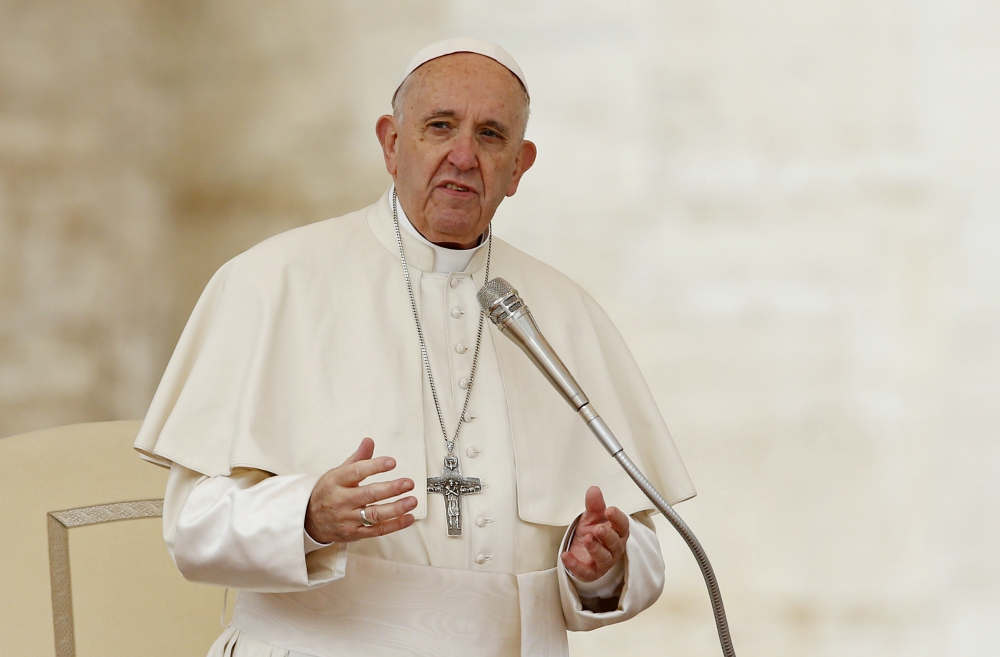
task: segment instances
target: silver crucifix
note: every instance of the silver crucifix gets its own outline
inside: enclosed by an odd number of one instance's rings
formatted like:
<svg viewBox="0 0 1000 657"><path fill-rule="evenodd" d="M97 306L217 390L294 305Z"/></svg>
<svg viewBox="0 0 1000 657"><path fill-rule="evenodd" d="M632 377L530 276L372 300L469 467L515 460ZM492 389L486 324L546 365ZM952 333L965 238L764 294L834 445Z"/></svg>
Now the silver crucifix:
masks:
<svg viewBox="0 0 1000 657"><path fill-rule="evenodd" d="M461 473L459 459L450 453L444 457L443 471L441 476L427 479L427 492L443 494L445 500L447 519L447 536L462 536L461 511L461 497L465 495L479 493L483 488L480 478L463 477Z"/></svg>

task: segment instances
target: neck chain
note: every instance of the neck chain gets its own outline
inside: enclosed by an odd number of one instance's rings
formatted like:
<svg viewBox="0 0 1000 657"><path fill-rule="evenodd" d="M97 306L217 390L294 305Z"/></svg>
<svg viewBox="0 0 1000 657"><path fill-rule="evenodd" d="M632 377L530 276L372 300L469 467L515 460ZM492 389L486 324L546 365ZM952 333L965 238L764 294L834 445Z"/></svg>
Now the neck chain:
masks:
<svg viewBox="0 0 1000 657"><path fill-rule="evenodd" d="M453 437L449 440L431 368L427 349L418 313L413 289L403 248L398 217L396 191L393 187L392 200L393 219L397 244L424 365L441 430L447 450L441 477L427 478L427 491L444 495L446 507L448 536L462 536L461 515L461 496L481 492L483 487L479 478L462 477L459 458L453 452L465 420L474 383L481 346L484 322L483 312L479 313L476 343L465 399ZM492 232L488 240L485 280L489 280L492 243Z"/></svg>

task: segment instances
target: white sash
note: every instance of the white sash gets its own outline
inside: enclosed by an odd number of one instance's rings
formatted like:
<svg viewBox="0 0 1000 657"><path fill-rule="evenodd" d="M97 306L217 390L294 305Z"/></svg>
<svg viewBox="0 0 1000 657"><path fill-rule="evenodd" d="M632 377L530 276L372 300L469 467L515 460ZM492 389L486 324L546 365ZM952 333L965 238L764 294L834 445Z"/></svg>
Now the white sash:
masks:
<svg viewBox="0 0 1000 657"><path fill-rule="evenodd" d="M234 612L233 625L240 633L275 647L306 656L325 657L440 655L467 655L505 657L537 655L569 655L555 568L521 575L477 572L410 565L350 554L345 578L306 591L290 593L268 593L242 592Z"/></svg>

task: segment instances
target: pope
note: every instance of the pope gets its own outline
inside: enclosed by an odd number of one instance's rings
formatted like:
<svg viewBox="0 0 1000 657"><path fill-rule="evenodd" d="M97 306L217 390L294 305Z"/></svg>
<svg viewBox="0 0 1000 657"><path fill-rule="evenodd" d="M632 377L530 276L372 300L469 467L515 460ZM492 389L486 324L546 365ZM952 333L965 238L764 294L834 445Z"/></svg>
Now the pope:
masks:
<svg viewBox="0 0 1000 657"><path fill-rule="evenodd" d="M672 504L695 493L650 393L620 336L596 302L567 278L494 237L491 222L503 198L513 195L536 158L537 146L525 138L530 99L524 74L510 55L494 43L451 38L417 53L393 95L392 112L377 119L375 130L393 186L377 203L360 211L277 235L226 263L207 286L176 348L136 441L141 456L171 470L164 505L164 538L184 577L241 590L232 622L208 654L233 657L279 654L303 656L449 654L504 655L567 654L566 630L587 630L631 618L657 600L663 585L663 562L649 516L652 508L527 359L483 321L474 294L491 275L503 275L530 299L536 319L631 455Z"/></svg>

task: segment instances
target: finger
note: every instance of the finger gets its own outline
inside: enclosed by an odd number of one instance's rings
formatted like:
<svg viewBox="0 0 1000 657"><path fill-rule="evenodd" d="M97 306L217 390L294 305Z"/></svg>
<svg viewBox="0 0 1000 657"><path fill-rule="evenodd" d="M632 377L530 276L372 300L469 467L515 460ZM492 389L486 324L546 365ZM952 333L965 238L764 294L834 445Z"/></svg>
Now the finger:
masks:
<svg viewBox="0 0 1000 657"><path fill-rule="evenodd" d="M336 469L335 482L342 486L357 486L365 479L373 475L390 471L396 467L396 461L391 457L377 457L346 464Z"/></svg>
<svg viewBox="0 0 1000 657"><path fill-rule="evenodd" d="M564 552L561 556L562 563L569 572L580 581L592 581L597 578L594 576L596 572L592 566L583 562L573 554L569 552Z"/></svg>
<svg viewBox="0 0 1000 657"><path fill-rule="evenodd" d="M613 528L621 538L627 540L629 533L629 517L616 507L609 507L606 511L606 515Z"/></svg>
<svg viewBox="0 0 1000 657"><path fill-rule="evenodd" d="M624 551L625 547L625 542L619 534L613 529L609 523L604 523L596 528L593 535L598 542L605 547L612 556L613 559L617 559Z"/></svg>
<svg viewBox="0 0 1000 657"><path fill-rule="evenodd" d="M579 559L569 551L562 553L561 558L564 565L573 575L579 577L580 573L579 571L582 570L582 565Z"/></svg>
<svg viewBox="0 0 1000 657"><path fill-rule="evenodd" d="M386 504L366 506L364 510L366 515L371 522L376 523L385 522L403 515L416 507L417 501L415 497L408 497Z"/></svg>
<svg viewBox="0 0 1000 657"><path fill-rule="evenodd" d="M374 441L369 437L365 437L361 442L357 450L345 460L342 466L345 466L358 461L371 459L374 453Z"/></svg>
<svg viewBox="0 0 1000 657"><path fill-rule="evenodd" d="M414 516L410 514L406 514L391 519L384 522L380 522L372 527L360 527L357 532L358 538L372 538L386 535L406 528L413 524L414 520Z"/></svg>
<svg viewBox="0 0 1000 657"><path fill-rule="evenodd" d="M597 566L603 567L614 561L615 557L601 542L592 537L587 537L590 539L585 538L584 543L589 553Z"/></svg>
<svg viewBox="0 0 1000 657"><path fill-rule="evenodd" d="M585 510L582 521L596 524L605 520L605 502L600 488L596 486L592 486L587 491L585 497Z"/></svg>
<svg viewBox="0 0 1000 657"><path fill-rule="evenodd" d="M370 505L402 494L413 490L414 484L411 479L402 478L387 482L379 482L358 487L351 491L349 501L356 508Z"/></svg>

